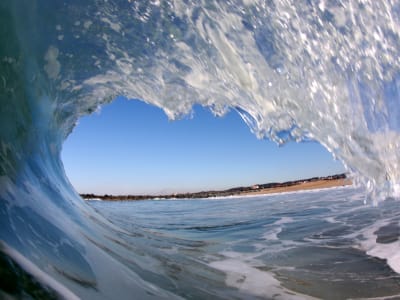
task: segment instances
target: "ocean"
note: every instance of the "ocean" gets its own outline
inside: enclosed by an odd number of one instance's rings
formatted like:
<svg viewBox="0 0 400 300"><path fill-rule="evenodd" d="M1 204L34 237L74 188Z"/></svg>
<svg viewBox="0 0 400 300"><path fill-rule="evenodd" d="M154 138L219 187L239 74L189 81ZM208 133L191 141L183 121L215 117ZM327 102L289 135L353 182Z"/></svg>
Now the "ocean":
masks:
<svg viewBox="0 0 400 300"><path fill-rule="evenodd" d="M123 261L145 280L186 299L367 299L400 297L400 275L395 272L400 264L400 256L398 252L400 231L399 222L400 213L397 208L397 201L388 200L376 207L364 203L366 192L350 186L320 190L258 196L205 199L124 201L90 201L89 205L124 232L117 231L112 237L131 252Z"/></svg>
<svg viewBox="0 0 400 300"><path fill-rule="evenodd" d="M1 0L0 5L0 299L169 299L333 298L389 297L398 294L399 255L398 234L398 207L400 192L400 4L393 0L230 0L142 0ZM254 198L127 202L84 202L68 180L61 159L63 143L83 116L96 112L119 96L160 107L171 120L191 114L193 105L207 107L218 117L231 110L237 111L256 137L271 139L277 143L317 141L343 163L352 180L360 190L350 188Z"/></svg>

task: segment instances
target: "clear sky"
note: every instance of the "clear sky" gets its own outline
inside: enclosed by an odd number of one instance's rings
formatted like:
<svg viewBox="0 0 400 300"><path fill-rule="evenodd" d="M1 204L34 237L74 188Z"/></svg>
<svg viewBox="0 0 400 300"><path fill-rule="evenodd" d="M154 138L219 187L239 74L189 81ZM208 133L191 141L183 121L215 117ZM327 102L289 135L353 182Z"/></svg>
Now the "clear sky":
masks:
<svg viewBox="0 0 400 300"><path fill-rule="evenodd" d="M81 119L78 125L66 141L64 145L62 156L66 172L71 182L80 193L112 194L157 194L231 188L237 186L244 186L261 183L284 181L335 174L345 172L341 163L333 160L331 155L319 144L314 142L300 143L289 143L281 147L268 140L258 140L236 112L232 111L223 117L214 117L209 110L198 106L194 108L194 117L176 121L169 121L163 111L138 100L127 100L119 98L112 103L103 107L101 111Z"/></svg>

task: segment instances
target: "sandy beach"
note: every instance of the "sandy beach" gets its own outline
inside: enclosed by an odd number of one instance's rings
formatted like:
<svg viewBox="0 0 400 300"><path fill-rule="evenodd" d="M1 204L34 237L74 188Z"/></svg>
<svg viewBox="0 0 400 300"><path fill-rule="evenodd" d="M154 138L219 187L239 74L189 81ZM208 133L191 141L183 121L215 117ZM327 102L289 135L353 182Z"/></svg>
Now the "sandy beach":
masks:
<svg viewBox="0 0 400 300"><path fill-rule="evenodd" d="M277 193L291 192L303 190L319 189L343 186L352 184L351 180L346 178L344 174L330 176L317 178L317 177L301 180L278 183L258 184L253 186L237 187L226 190L216 191L205 191L190 193L177 193L165 195L106 195L84 194L80 195L85 199L95 199L113 201L138 200L161 199L182 199L205 198L215 197L238 196L244 196L259 195Z"/></svg>
<svg viewBox="0 0 400 300"><path fill-rule="evenodd" d="M340 179L328 180L324 179L313 181L307 181L297 184L289 186L275 187L271 188L259 189L252 191L247 191L238 193L238 195L246 195L244 196L257 195L277 193L292 192L303 190L319 189L336 187L343 186L352 185L351 179L345 178L344 179Z"/></svg>

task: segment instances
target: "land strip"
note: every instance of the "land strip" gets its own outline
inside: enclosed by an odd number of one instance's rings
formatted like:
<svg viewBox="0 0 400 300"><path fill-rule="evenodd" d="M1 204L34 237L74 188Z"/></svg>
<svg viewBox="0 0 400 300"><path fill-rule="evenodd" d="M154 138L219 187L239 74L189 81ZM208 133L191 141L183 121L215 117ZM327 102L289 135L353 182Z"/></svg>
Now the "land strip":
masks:
<svg viewBox="0 0 400 300"><path fill-rule="evenodd" d="M246 196L268 194L275 193L292 192L296 191L327 188L339 186L343 186L352 184L351 180L346 177L346 174L339 174L325 177L315 177L306 179L276 183L277 182L241 187L237 187L225 190L217 191L205 191L190 193L179 193L164 195L109 195L81 194L82 199L97 199L109 201L130 201L156 199L183 199L204 198L217 197L240 196Z"/></svg>

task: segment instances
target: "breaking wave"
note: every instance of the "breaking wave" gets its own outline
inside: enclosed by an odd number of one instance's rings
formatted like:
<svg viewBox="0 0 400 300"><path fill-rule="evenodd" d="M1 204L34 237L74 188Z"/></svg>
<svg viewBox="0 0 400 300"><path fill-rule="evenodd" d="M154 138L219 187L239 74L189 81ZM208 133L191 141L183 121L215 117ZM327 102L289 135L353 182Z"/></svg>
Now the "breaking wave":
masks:
<svg viewBox="0 0 400 300"><path fill-rule="evenodd" d="M190 113L193 105L198 104L208 107L218 116L232 109L237 111L257 136L269 138L280 144L289 141L317 140L346 165L356 182L366 187L372 201L398 196L400 192L399 136L400 120L399 90L400 48L400 4L396 1L328 1L320 0L280 1L276 0L254 1L163 1L97 0L45 1L3 0L0 5L0 236L2 251L61 295L65 295L64 287L58 284L68 278L68 288L83 297L98 294L105 298L117 297L119 291L136 289L139 297L171 298L170 292L161 291L143 280L124 264L122 253L127 250L108 237L109 230L120 231L83 203L67 179L60 158L62 145L80 117L93 112L120 95L133 99L138 99L162 108L171 119ZM106 276L116 274L112 283Z"/></svg>

